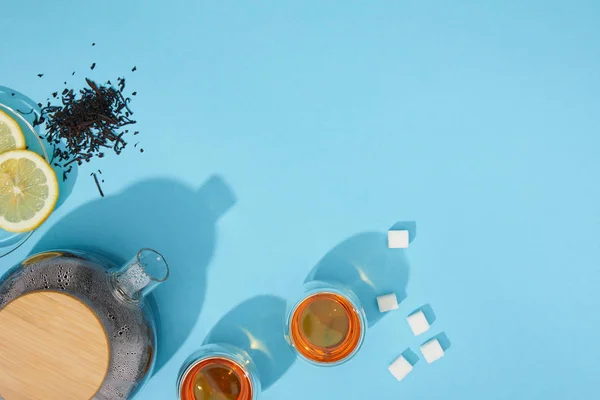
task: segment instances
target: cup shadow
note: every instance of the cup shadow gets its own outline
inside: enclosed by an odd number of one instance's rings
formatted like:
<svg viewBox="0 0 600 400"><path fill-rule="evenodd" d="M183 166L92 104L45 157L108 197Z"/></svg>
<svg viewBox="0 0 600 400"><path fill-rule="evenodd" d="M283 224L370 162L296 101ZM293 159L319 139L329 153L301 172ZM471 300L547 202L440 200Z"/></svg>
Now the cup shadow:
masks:
<svg viewBox="0 0 600 400"><path fill-rule="evenodd" d="M155 308L158 336L158 349L155 374L167 363L188 337L199 316L206 292L206 272L216 244L216 225L219 219L236 201L234 194L221 177L213 176L203 183L198 191L176 181L167 179L151 179L134 184L119 194L98 199L76 209L57 222L34 247L33 253L55 249L71 249L92 251L109 257L118 262L128 259L140 249L146 247L154 248L163 254L170 266L170 278L153 291L150 301L151 307Z"/></svg>
<svg viewBox="0 0 600 400"><path fill-rule="evenodd" d="M226 343L237 347L247 352L256 365L263 391L267 389L283 376L296 360L296 356L289 345L285 338L285 318L287 307L284 299L270 295L260 295L247 300L237 306L228 313L214 326L205 339L204 344Z"/></svg>
<svg viewBox="0 0 600 400"><path fill-rule="evenodd" d="M370 327L375 325L385 314L379 311L376 298L381 295L395 293L399 302L405 299L410 270L408 260L404 249L389 249L387 245L387 233L377 232L364 232L349 238L339 244L325 255L310 272L304 282L321 281L332 284L341 284L351 289L359 299L363 307Z"/></svg>
<svg viewBox="0 0 600 400"><path fill-rule="evenodd" d="M35 126L34 123L41 115L41 110L36 102L24 94L8 87L0 85L0 102L14 110L26 120L28 124L32 126L37 134L38 138L32 138L25 135L27 143L31 143L31 140L39 139L39 140L51 161L53 157L53 146L49 144L46 140L42 138L45 131L42 125ZM55 172L58 179L60 192L59 198L55 208L58 209L66 200L72 192L78 176L79 169L77 163L71 164L71 172L63 180L63 169L51 162L51 165ZM37 152L36 148L32 150Z"/></svg>

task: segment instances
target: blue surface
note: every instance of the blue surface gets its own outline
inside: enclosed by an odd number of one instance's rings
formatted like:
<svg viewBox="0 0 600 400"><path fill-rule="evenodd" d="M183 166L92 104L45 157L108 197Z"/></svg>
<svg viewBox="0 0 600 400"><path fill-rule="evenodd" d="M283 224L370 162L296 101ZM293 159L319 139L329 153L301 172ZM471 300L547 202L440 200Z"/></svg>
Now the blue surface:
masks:
<svg viewBox="0 0 600 400"><path fill-rule="evenodd" d="M163 319L178 326L163 334L158 371L138 399L173 399L176 374L185 357L211 337L240 338L229 326L248 323L267 344L273 342L275 357L265 361L269 384L263 400L338 399L588 399L597 397L597 350L600 229L600 72L600 3L596 1L331 1L89 1L59 1L6 1L1 5L0 83L42 101L65 80L81 84L84 73L100 81L126 74L130 89L139 92L134 103L144 155L135 149L82 168L71 196L22 249L0 261L1 273L35 248L89 246L127 256L140 246L156 246L171 262L174 276L156 292ZM289 302L318 262L361 234L380 238L397 221L415 221L419 235L405 254L407 270L406 297L399 310L381 318L369 331L363 348L353 361L329 370L291 361L274 333L284 300ZM444 331L451 344L445 358L429 366L422 358L406 381L396 383L385 368L397 355ZM428 302L437 316L431 331L415 339L403 319L408 313ZM377 261L390 256L383 241L375 242L373 259L358 251L362 269L377 270ZM108 197L100 200L89 173L101 168ZM254 312L263 325L246 317Z"/></svg>

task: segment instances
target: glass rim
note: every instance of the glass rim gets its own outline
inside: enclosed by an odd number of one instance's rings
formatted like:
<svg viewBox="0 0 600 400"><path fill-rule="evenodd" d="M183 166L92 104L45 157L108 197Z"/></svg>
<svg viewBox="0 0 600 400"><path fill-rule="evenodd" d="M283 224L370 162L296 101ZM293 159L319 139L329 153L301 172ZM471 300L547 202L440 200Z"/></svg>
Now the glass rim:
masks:
<svg viewBox="0 0 600 400"><path fill-rule="evenodd" d="M30 131L35 137L38 141L40 145L40 151L42 152L42 156L45 160L49 162L49 157L44 146L35 129L32 124L29 123L21 114L21 113L9 106L1 102L0 103L0 107L1 107L11 112L15 116L23 123L25 124ZM35 113L35 110L31 110ZM36 115L40 115L37 112Z"/></svg>
<svg viewBox="0 0 600 400"><path fill-rule="evenodd" d="M256 367L251 357L243 350L237 347L223 343L213 343L203 345L189 356L184 362L178 374L177 383L177 399L182 400L181 393L182 388L188 376L193 369L201 363L211 359L223 359L236 365L243 373L243 377L239 378L245 378L250 385L251 393L251 399L255 400L260 397L261 389L261 383L257 373Z"/></svg>
<svg viewBox="0 0 600 400"><path fill-rule="evenodd" d="M18 111L4 103L0 101L0 109L8 111L10 116L15 117L26 126L29 131L28 133L32 135L39 144L41 155L48 163L50 163L50 159L43 143L32 125ZM24 233L22 237L12 244L0 245L0 259L7 256L20 248L23 244L29 240L35 231L35 228L34 230ZM35 114L39 116L40 114L36 112L34 108L30 106Z"/></svg>
<svg viewBox="0 0 600 400"><path fill-rule="evenodd" d="M137 252L136 259L139 264L143 267L144 272L148 277L152 281L160 283L165 282L169 278L170 274L170 269L168 263L163 255L159 252L151 248L146 248L141 249ZM158 256L162 262L166 271L164 278L158 278L149 273L145 267L144 263L142 262L141 258L144 253L152 253Z"/></svg>
<svg viewBox="0 0 600 400"><path fill-rule="evenodd" d="M329 283L318 281L312 281L307 286L314 286L304 292L304 293L293 305L288 312L286 318L286 335L289 344L300 358L309 363L318 366L331 367L340 365L352 359L362 347L368 326L366 316L359 299L352 290L342 285L334 285ZM361 330L359 338L355 348L345 358L332 362L327 362L311 359L297 349L297 345L293 339L292 330L292 323L295 313L303 302L309 298L319 294L333 294L342 296L348 301L358 316L358 320L361 326Z"/></svg>

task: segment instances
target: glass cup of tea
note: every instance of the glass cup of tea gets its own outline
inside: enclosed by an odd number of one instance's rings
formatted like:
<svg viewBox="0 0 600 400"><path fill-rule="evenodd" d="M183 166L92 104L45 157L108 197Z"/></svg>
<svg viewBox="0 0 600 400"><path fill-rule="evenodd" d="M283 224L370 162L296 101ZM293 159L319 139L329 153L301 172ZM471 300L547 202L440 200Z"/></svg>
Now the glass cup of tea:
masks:
<svg viewBox="0 0 600 400"><path fill-rule="evenodd" d="M255 365L247 353L236 347L223 344L212 344L204 346L190 356L185 362L180 371L177 384L178 400L257 400L261 390L260 383Z"/></svg>
<svg viewBox="0 0 600 400"><path fill-rule="evenodd" d="M304 293L299 300L292 306L287 318L287 340L296 351L300 357L312 364L323 366L332 366L341 364L349 360L355 355L362 345L367 327L367 321L365 313L357 296L349 289L340 285L333 285L322 282L315 281L307 284Z"/></svg>

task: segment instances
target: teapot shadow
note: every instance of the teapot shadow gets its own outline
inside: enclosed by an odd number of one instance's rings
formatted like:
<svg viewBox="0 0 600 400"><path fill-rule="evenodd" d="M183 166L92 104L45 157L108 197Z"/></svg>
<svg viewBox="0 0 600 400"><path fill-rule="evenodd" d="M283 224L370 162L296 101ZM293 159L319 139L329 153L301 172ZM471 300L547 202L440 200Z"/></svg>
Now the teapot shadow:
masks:
<svg viewBox="0 0 600 400"><path fill-rule="evenodd" d="M406 298L406 289L409 278L409 264L404 249L389 249L387 245L387 234L380 232L368 232L358 234L343 241L326 254L309 273L304 283L320 281L335 285L342 285L352 290L359 299L366 315L369 326L374 326L385 314L379 311L376 298L381 295L395 293L399 303Z"/></svg>
<svg viewBox="0 0 600 400"><path fill-rule="evenodd" d="M247 352L256 366L263 391L267 389L283 376L296 360L296 356L285 338L285 319L287 307L284 299L270 295L260 295L247 300L237 306L224 316L209 333L205 339L204 344L215 344L224 343L233 345Z"/></svg>
<svg viewBox="0 0 600 400"><path fill-rule="evenodd" d="M234 194L221 177L212 176L197 191L177 181L166 179L151 179L134 184L119 194L95 200L72 211L50 228L34 247L33 253L60 248L90 251L105 255L118 262L129 259L141 248L150 247L162 252L170 267L170 278L154 290L149 301L156 314L158 351L155 369L155 374L168 362L188 337L199 316L206 291L206 271L216 246L216 222L236 201Z"/></svg>

